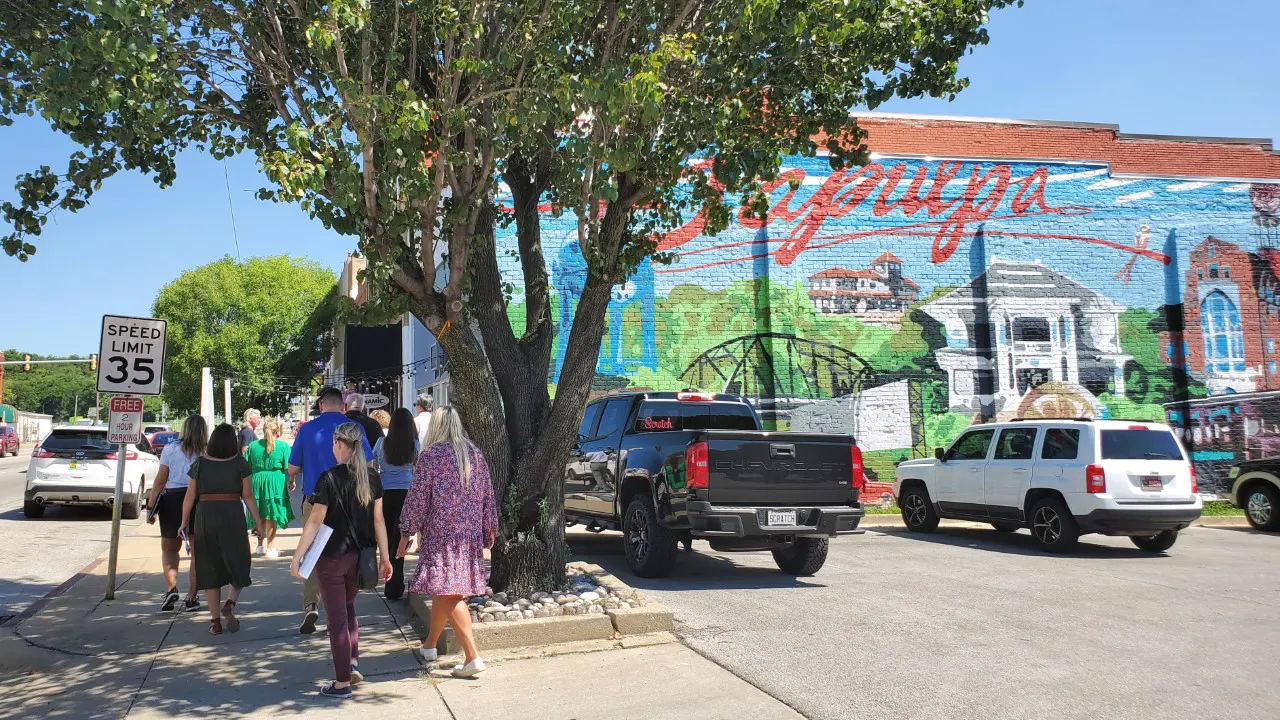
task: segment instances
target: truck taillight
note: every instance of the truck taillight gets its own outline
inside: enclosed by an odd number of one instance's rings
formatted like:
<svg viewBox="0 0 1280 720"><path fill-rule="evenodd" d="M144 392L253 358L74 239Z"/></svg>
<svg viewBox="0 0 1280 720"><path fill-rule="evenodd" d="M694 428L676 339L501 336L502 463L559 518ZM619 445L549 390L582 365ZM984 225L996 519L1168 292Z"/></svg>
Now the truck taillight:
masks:
<svg viewBox="0 0 1280 720"><path fill-rule="evenodd" d="M1104 469L1099 465L1089 465L1086 469L1086 492L1092 494L1106 493L1106 479Z"/></svg>
<svg viewBox="0 0 1280 720"><path fill-rule="evenodd" d="M692 489L707 489L709 484L708 448L706 442L698 442L690 445L687 450L686 457L686 472L687 488Z"/></svg>
<svg viewBox="0 0 1280 720"><path fill-rule="evenodd" d="M132 460L136 460L138 456L136 452L132 451L127 451L125 457L126 461ZM105 455L103 459L110 460L114 460L118 459L118 452L110 452Z"/></svg>
<svg viewBox="0 0 1280 720"><path fill-rule="evenodd" d="M1191 490L1192 494L1198 494L1198 480L1194 466L1188 463L1188 466L1190 478Z"/></svg>
<svg viewBox="0 0 1280 720"><path fill-rule="evenodd" d="M39 448L33 451L32 456L33 458L44 459L50 459L55 457L55 453L42 448Z"/></svg>
<svg viewBox="0 0 1280 720"><path fill-rule="evenodd" d="M864 472L863 457L860 448L855 445L851 447L851 487L859 492L865 489L866 481Z"/></svg>
<svg viewBox="0 0 1280 720"><path fill-rule="evenodd" d="M677 395L677 401L702 402L711 402L715 400L715 393L679 392Z"/></svg>

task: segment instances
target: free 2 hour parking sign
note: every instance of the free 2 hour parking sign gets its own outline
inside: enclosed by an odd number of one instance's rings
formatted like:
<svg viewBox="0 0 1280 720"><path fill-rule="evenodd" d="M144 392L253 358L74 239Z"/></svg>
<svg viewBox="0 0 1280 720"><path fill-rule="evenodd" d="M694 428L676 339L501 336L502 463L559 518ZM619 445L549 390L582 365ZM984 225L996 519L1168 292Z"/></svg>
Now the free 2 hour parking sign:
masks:
<svg viewBox="0 0 1280 720"><path fill-rule="evenodd" d="M122 393L133 395L159 395L162 391L165 349L166 322L160 319L105 315L103 319L97 380L97 392Z"/></svg>

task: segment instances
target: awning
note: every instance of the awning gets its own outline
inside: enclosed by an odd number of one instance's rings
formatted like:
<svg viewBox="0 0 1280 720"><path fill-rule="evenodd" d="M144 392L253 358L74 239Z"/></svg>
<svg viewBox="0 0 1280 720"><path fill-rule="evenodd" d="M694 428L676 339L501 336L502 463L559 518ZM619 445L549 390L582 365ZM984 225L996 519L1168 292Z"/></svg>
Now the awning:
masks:
<svg viewBox="0 0 1280 720"><path fill-rule="evenodd" d="M0 422L11 423L16 423L17 416L16 415L16 410L12 406L0 404Z"/></svg>

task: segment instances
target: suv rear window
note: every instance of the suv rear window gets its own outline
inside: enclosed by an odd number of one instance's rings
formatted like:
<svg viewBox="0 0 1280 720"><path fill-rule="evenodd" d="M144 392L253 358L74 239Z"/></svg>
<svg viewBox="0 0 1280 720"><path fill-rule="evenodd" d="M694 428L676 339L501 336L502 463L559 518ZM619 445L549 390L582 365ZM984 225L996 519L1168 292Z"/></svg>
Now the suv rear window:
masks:
<svg viewBox="0 0 1280 720"><path fill-rule="evenodd" d="M1166 430L1101 430L1102 459L1171 460L1184 460L1181 450L1172 433Z"/></svg>
<svg viewBox="0 0 1280 720"><path fill-rule="evenodd" d="M641 407L632 428L633 433L677 431L682 430L758 430L757 419L748 405L739 403L694 403L669 400L646 401Z"/></svg>
<svg viewBox="0 0 1280 720"><path fill-rule="evenodd" d="M64 431L55 431L43 441L42 446L45 450L54 451L99 450L108 451L115 450L115 446L109 443L105 432L98 432L78 430L68 430Z"/></svg>

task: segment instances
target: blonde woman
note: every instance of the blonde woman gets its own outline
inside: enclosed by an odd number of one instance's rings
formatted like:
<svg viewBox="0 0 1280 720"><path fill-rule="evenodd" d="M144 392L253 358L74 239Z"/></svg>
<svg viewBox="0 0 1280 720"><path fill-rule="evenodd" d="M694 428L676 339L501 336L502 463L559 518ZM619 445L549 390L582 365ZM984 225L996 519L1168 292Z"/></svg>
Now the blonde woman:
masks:
<svg viewBox="0 0 1280 720"><path fill-rule="evenodd" d="M264 537L259 537L255 553L272 559L279 558L279 552L274 548L278 528L287 527L294 517L287 489L287 472L290 447L278 439L284 430L279 419L272 416L263 423L264 438L254 441L248 446L246 457L249 463L254 494L264 527ZM250 524L251 518L246 517L246 522Z"/></svg>
<svg viewBox="0 0 1280 720"><path fill-rule="evenodd" d="M347 698L352 696L351 685L360 683L364 679L358 668L358 623L354 604L358 590L356 579L360 550L377 546L380 576L385 581L392 573L382 503L383 491L378 473L369 466L369 459L364 447L364 432L358 424L349 421L334 430L332 450L338 464L324 472L317 481L312 497L313 506L305 522L302 536L292 561L292 574L298 578L301 559L315 539L321 524L333 530L312 573L318 577L320 595L325 611L336 679L320 691L326 697Z"/></svg>
<svg viewBox="0 0 1280 720"><path fill-rule="evenodd" d="M388 433L391 420L391 415L386 409L377 409L368 414L369 416L378 423L382 430L384 436Z"/></svg>
<svg viewBox="0 0 1280 720"><path fill-rule="evenodd" d="M483 552L494 545L497 533L496 507L488 468L481 453L465 436L458 413L451 406L433 410L427 436L427 445L419 456L400 520L400 540L396 557L404 557L410 537L419 534L419 558L415 577L409 588L409 592L432 597L430 631L420 651L424 660L430 662L437 658L436 646L447 620L452 623L465 655L464 664L455 666L452 675L463 678L474 677L486 668L475 647L469 612L462 602L464 597L485 594L487 581Z"/></svg>

